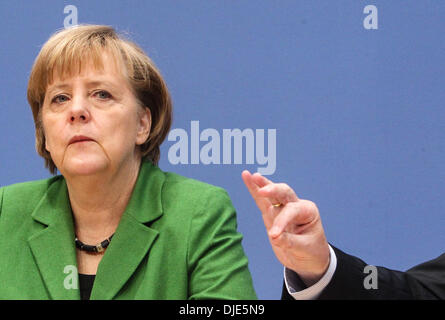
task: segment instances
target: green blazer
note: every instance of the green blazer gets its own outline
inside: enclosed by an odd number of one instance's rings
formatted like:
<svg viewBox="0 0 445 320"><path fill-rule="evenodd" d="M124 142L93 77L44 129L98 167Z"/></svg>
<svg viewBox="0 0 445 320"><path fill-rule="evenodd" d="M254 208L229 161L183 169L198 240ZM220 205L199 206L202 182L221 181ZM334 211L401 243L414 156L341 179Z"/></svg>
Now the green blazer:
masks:
<svg viewBox="0 0 445 320"><path fill-rule="evenodd" d="M172 173L164 172L150 162L143 162L133 193L112 240L99 265L91 294L92 299L256 299L248 266L248 262L241 245L242 236L237 231L236 213L227 194L223 189ZM0 299L80 299L78 282L73 220L65 179L61 175L49 179L12 185L0 189Z"/></svg>

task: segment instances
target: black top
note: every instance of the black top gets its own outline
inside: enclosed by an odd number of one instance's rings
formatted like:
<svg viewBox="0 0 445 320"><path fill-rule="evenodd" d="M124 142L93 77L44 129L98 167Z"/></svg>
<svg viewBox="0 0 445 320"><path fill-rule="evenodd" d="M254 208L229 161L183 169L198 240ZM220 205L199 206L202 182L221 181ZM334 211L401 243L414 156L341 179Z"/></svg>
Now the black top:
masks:
<svg viewBox="0 0 445 320"><path fill-rule="evenodd" d="M83 274L79 274L79 282L80 296L81 300L89 300L90 298L91 293L93 285L95 279L95 275Z"/></svg>

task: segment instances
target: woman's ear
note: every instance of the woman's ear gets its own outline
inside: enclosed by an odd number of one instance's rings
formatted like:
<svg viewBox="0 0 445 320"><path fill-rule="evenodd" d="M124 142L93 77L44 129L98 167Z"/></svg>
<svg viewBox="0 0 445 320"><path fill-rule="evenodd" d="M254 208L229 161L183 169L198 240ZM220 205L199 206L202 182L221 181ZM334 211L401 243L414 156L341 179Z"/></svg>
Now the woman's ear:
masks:
<svg viewBox="0 0 445 320"><path fill-rule="evenodd" d="M50 148L49 150L48 144L46 140L46 138L44 142L43 142L45 146L45 150L49 153L51 153Z"/></svg>
<svg viewBox="0 0 445 320"><path fill-rule="evenodd" d="M42 122L40 122L40 126L41 126L36 134L37 135L39 136L40 143L43 144L45 150L49 153L51 153L49 145L45 135L43 126Z"/></svg>
<svg viewBox="0 0 445 320"><path fill-rule="evenodd" d="M149 136L151 128L152 121L151 112L149 108L145 107L141 107L139 112L138 113L139 117L138 124L138 130L136 139L136 143L137 145L141 145L145 143Z"/></svg>

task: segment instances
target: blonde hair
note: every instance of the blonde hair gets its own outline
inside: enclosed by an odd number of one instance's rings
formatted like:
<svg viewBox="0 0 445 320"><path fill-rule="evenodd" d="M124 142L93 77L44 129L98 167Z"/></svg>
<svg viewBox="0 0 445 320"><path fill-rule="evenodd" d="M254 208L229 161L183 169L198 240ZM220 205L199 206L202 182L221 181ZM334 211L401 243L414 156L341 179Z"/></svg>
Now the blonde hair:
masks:
<svg viewBox="0 0 445 320"><path fill-rule="evenodd" d="M148 139L140 147L142 158L157 164L160 157L160 146L169 131L172 120L172 103L168 89L158 69L152 61L139 46L117 34L112 27L100 25L81 25L61 30L52 35L43 46L36 59L32 68L28 84L27 97L33 113L36 132L36 149L39 155L45 159L45 165L53 175L57 169L49 153L45 148L45 136L41 119L41 110L45 96L47 86L52 83L54 74L66 77L81 73L82 65L92 61L96 68L103 69L103 57L104 51L109 52L121 68L141 106L149 108L152 118L152 123Z"/></svg>

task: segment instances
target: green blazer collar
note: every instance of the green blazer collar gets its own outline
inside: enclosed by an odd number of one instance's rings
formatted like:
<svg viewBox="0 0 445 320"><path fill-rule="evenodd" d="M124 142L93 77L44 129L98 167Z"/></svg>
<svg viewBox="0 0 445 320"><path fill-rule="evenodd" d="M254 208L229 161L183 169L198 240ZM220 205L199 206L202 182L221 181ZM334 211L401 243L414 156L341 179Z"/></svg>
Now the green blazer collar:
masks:
<svg viewBox="0 0 445 320"><path fill-rule="evenodd" d="M129 279L141 261L148 253L158 235L158 231L149 227L149 223L161 217L163 212L162 207L162 189L165 178L164 173L156 166L149 162L142 162L136 184L129 202L111 242L104 255L99 265L90 299L112 299ZM51 184L32 214L32 217L40 227L28 238L28 242L41 275L51 298L56 299L80 299L77 281L77 274L72 276L72 269L77 270L76 253L74 242L74 226L66 183L63 177L56 177Z"/></svg>

